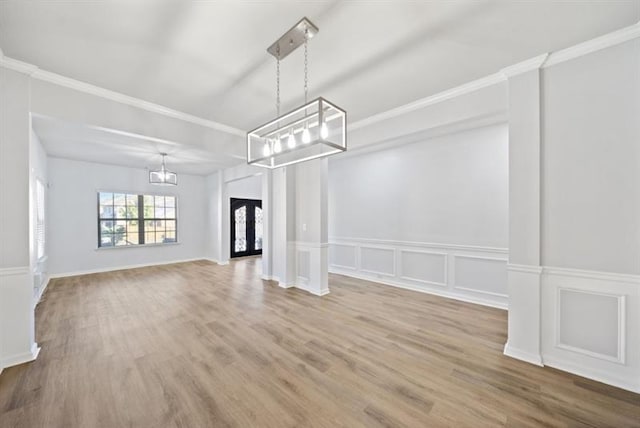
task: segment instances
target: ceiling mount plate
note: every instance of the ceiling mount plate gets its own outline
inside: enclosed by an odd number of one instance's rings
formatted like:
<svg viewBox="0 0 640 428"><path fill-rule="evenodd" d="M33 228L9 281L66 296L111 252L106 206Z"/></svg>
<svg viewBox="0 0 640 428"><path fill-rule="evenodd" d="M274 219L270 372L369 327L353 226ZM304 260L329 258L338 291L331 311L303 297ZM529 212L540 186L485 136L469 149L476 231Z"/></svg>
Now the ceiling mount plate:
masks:
<svg viewBox="0 0 640 428"><path fill-rule="evenodd" d="M282 60L297 48L305 43L305 30L307 30L308 37L311 38L317 34L319 30L314 24L305 17L284 34L267 49L268 52L276 58Z"/></svg>

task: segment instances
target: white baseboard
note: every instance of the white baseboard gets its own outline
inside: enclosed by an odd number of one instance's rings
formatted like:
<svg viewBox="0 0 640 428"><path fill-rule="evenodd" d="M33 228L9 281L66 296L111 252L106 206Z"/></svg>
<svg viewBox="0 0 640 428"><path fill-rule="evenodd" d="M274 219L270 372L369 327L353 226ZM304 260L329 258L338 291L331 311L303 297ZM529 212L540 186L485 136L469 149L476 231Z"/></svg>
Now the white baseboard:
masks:
<svg viewBox="0 0 640 428"><path fill-rule="evenodd" d="M0 374L3 369L17 365L29 362L36 360L39 354L41 348L35 342L32 346L31 351L23 353L10 356L3 359L0 363Z"/></svg>
<svg viewBox="0 0 640 428"><path fill-rule="evenodd" d="M284 289L293 288L295 287L295 284L287 284L278 280L278 286L281 288L286 288Z"/></svg>
<svg viewBox="0 0 640 428"><path fill-rule="evenodd" d="M302 290L316 296L320 297L326 295L330 293L329 289L324 290L319 292L311 289L304 286L296 285L291 286L301 290Z"/></svg>
<svg viewBox="0 0 640 428"><path fill-rule="evenodd" d="M535 354L521 350L513 348L509 343L506 343L503 351L504 355L536 365L542 367L544 366L543 361L540 355Z"/></svg>
<svg viewBox="0 0 640 428"><path fill-rule="evenodd" d="M216 259L210 258L203 258L201 259L193 259L196 260L204 260L209 261L216 264L221 266L228 265L229 263L229 261L222 262ZM187 261L189 261L188 259Z"/></svg>
<svg viewBox="0 0 640 428"><path fill-rule="evenodd" d="M304 290L314 295L319 296L324 296L329 294L330 292L329 288L320 292L317 292L307 289Z"/></svg>
<svg viewBox="0 0 640 428"><path fill-rule="evenodd" d="M503 310L507 310L507 304L501 302L467 296L444 290L427 289L398 282L391 279L383 279L360 274L350 271L338 270L334 268L330 268L329 273L342 275L395 287L427 294L435 295L460 301L487 306Z"/></svg>
<svg viewBox="0 0 640 428"><path fill-rule="evenodd" d="M281 282L278 279L278 286L281 288L287 289L294 288L307 292L316 296L322 296L326 295L330 293L329 289L325 290L322 292L318 292L314 290L307 288L307 287L295 284L288 284Z"/></svg>
<svg viewBox="0 0 640 428"><path fill-rule="evenodd" d="M35 302L34 307L41 302L42 296L43 296L46 289L49 284L51 277L49 276L47 276L43 286L39 289L39 293Z"/></svg>
<svg viewBox="0 0 640 428"><path fill-rule="evenodd" d="M190 262L205 260L213 261L213 260L200 257L198 258L184 259L149 263L141 264L117 266L80 271L50 274L49 279L57 278L70 277L75 276L115 271L148 267Z"/></svg>
<svg viewBox="0 0 640 428"><path fill-rule="evenodd" d="M640 379L635 383L625 378L613 377L611 372L598 371L591 367L585 367L575 363L555 357L547 356L543 356L544 365L551 367L583 377L607 384L636 393L640 393Z"/></svg>

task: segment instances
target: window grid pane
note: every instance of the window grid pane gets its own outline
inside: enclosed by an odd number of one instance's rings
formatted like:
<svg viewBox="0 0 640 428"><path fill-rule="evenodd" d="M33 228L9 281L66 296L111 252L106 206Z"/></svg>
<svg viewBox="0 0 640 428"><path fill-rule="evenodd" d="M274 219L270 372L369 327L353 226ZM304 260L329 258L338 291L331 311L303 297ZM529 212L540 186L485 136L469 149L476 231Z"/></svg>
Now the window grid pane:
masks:
<svg viewBox="0 0 640 428"><path fill-rule="evenodd" d="M175 196L147 195L105 192L98 192L98 247L126 246L146 244L157 244L177 242L177 220L176 216L177 202Z"/></svg>

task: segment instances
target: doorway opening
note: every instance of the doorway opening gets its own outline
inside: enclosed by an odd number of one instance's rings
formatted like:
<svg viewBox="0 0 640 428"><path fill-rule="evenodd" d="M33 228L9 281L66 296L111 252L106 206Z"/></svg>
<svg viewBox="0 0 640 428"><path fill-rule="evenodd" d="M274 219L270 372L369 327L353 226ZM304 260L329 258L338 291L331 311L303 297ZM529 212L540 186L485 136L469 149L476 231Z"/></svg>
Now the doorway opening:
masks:
<svg viewBox="0 0 640 428"><path fill-rule="evenodd" d="M263 246L263 224L262 201L254 199L246 199L230 198L230 257L233 258L257 255L261 255Z"/></svg>

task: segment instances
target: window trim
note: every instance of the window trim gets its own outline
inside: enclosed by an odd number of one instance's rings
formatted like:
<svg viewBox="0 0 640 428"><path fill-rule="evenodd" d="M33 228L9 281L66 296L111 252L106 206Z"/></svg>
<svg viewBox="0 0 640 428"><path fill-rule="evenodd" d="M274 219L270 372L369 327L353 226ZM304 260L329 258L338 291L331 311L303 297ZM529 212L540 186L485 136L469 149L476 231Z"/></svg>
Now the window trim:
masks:
<svg viewBox="0 0 640 428"><path fill-rule="evenodd" d="M169 246L180 244L179 237L179 197L174 194L140 191L105 190L99 189L96 192L96 234L97 238L95 250L104 250L128 248ZM144 238L144 221L175 221L175 241L162 243L144 243L142 244L101 246L101 221L138 221L138 237ZM138 211L138 218L118 218L106 219L100 217L100 193L106 193L132 195L136 195L138 199L137 207ZM144 218L144 196L154 196L173 197L175 201L175 217L168 219Z"/></svg>
<svg viewBox="0 0 640 428"><path fill-rule="evenodd" d="M36 176L35 183L35 188L36 212L34 213L35 239L35 245L36 261L39 263L44 261L48 258L47 249L47 186L46 181ZM40 246L40 238L39 229L40 223L42 226L42 255L39 254ZM42 200L40 200L38 191L40 187L42 190ZM40 219L40 211L42 214L42 219Z"/></svg>

